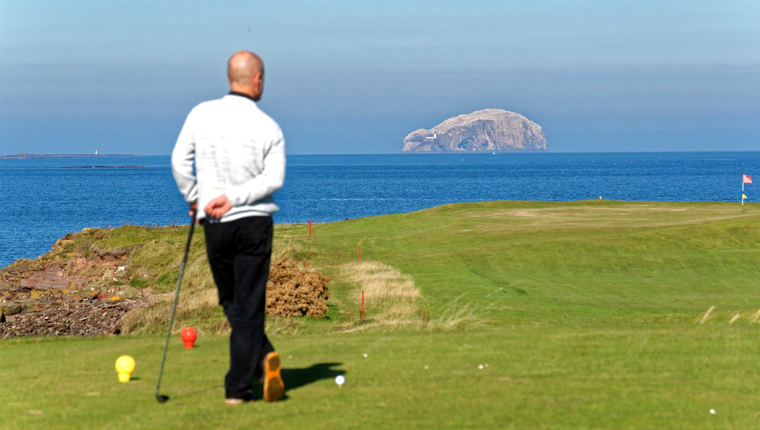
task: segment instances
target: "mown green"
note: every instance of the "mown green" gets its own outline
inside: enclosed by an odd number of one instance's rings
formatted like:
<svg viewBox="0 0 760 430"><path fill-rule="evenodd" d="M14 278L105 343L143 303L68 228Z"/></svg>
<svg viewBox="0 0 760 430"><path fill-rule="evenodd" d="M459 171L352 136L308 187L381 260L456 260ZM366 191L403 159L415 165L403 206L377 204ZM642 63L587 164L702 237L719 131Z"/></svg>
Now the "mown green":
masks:
<svg viewBox="0 0 760 430"><path fill-rule="evenodd" d="M751 428L760 427L760 396L757 281L760 268L760 211L753 204L743 213L737 204L584 201L567 203L529 202L496 202L448 205L424 211L316 225L311 240L306 226L277 226L277 243L335 278L331 291L335 302L327 320L298 322L295 330L276 330L272 340L284 358L287 400L273 405L258 401L235 409L223 405L222 381L227 362L227 339L223 336L202 335L195 350L184 350L176 338L171 345L162 390L173 398L161 406L152 396L163 341L157 336L7 340L0 342L0 428L211 428L255 426L270 428ZM412 276L422 294L419 325L365 331L357 320L357 287L340 278L340 266L357 259L356 244L360 244L362 260L382 261ZM117 384L113 363L123 353L137 358L137 381ZM166 233L175 248L182 247L182 230L146 229L145 240L163 244ZM118 229L98 240L102 246L123 246L135 237ZM180 256L150 259L170 282ZM202 241L197 242L195 265L203 263ZM344 373L347 384L336 388L332 378ZM289 326L286 320L273 320L274 328Z"/></svg>

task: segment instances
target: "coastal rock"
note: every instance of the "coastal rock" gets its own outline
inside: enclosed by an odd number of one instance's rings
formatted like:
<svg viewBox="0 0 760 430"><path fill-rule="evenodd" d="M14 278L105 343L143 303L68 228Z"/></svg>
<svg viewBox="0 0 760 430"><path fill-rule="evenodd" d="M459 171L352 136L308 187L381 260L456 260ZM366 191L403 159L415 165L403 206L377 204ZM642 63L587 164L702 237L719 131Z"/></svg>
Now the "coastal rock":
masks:
<svg viewBox="0 0 760 430"><path fill-rule="evenodd" d="M23 307L21 304L17 303L12 303L4 305L2 311L3 315L8 316L15 315L20 313L23 311Z"/></svg>
<svg viewBox="0 0 760 430"><path fill-rule="evenodd" d="M429 130L421 129L415 131L406 136L404 143L403 152L487 152L510 151L547 151L547 142L541 126L529 120L521 114L500 109L485 109L448 119Z"/></svg>
<svg viewBox="0 0 760 430"><path fill-rule="evenodd" d="M133 290L124 275L128 267L120 265L129 256L129 249L106 250L98 248L88 249L76 242L79 237L86 244L91 238L83 236L94 230L78 234L69 234L55 243L52 250L36 260L21 259L0 270L0 339L27 336L50 336L73 335L89 336L120 333L121 329L120 319L131 310L148 306L151 292ZM102 290L107 290L107 297L100 298ZM103 273L109 273L108 279L103 279ZM119 296L118 300L110 299Z"/></svg>

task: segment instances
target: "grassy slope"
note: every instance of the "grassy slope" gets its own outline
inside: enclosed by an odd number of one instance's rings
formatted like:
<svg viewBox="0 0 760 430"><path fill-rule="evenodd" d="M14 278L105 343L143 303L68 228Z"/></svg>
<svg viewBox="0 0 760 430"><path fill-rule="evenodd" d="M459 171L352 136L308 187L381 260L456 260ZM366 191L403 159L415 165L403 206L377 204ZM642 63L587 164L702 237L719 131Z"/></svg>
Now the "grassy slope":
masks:
<svg viewBox="0 0 760 430"><path fill-rule="evenodd" d="M752 428L758 425L757 325L748 322L760 304L755 292L760 248L760 210L740 214L736 205L597 202L566 203L504 202L446 206L416 213L369 218L316 226L313 240L305 240L305 228L278 228L278 240L329 273L339 277L338 267L356 257L356 242L361 243L363 258L385 262L412 276L423 294L421 317L428 321L454 321L461 329L450 331L431 329L340 333L333 327L355 317L356 286L338 278L332 288L336 305L328 322L306 322L296 334L275 336L274 343L284 354L289 400L272 406L258 402L242 408L224 408L221 383L227 360L226 337L202 336L198 349L186 351L175 341L169 355L163 391L174 397L165 405L157 405L152 396L162 343L158 337L11 340L0 342L0 405L1 427L102 428L209 428L262 422L273 428L408 428L412 427L573 428ZM118 385L112 363L125 352L137 358L139 380ZM338 372L345 373L348 383L341 391L331 381ZM704 325L696 321L713 304L717 309ZM741 317L733 324L727 323L736 313ZM367 297L368 312L374 298Z"/></svg>
<svg viewBox="0 0 760 430"><path fill-rule="evenodd" d="M751 293L760 268L754 263L760 261L760 233L757 213L740 214L736 205L714 204L675 204L599 202L568 203L494 202L475 205L450 205L416 213L365 219L326 225L317 230L319 246L315 246L312 257L317 261L355 258L355 243L360 241L364 258L382 260L413 276L426 297L427 309L433 317L458 297L470 306L473 313L500 324L572 323L638 323L643 318L649 321L690 320L713 304L724 310L751 311L760 306Z"/></svg>

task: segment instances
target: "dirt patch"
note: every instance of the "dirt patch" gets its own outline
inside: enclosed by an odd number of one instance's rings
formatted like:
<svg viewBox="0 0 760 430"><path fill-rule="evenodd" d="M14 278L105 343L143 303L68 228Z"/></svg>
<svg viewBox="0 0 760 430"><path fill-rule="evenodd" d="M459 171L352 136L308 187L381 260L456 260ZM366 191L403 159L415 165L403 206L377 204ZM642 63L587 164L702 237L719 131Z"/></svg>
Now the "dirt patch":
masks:
<svg viewBox="0 0 760 430"><path fill-rule="evenodd" d="M272 265L267 286L266 307L266 314L286 317L295 316L305 316L319 318L323 318L328 311L327 302L329 295L328 287L330 279L320 273L310 269L308 261L304 260L300 263L293 259L282 259Z"/></svg>

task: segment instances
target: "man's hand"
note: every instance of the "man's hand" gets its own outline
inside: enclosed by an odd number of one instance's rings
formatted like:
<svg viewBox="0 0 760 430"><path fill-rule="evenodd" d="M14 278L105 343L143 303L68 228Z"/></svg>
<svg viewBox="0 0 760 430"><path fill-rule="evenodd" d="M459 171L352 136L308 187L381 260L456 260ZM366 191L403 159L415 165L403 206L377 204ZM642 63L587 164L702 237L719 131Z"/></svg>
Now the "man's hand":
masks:
<svg viewBox="0 0 760 430"><path fill-rule="evenodd" d="M210 201L204 209L204 212L210 217L215 219L219 219L226 213L231 209L231 205L225 193L221 195L216 197Z"/></svg>
<svg viewBox="0 0 760 430"><path fill-rule="evenodd" d="M197 213L197 203L193 203L189 205L189 210L188 214L190 217L194 217Z"/></svg>

